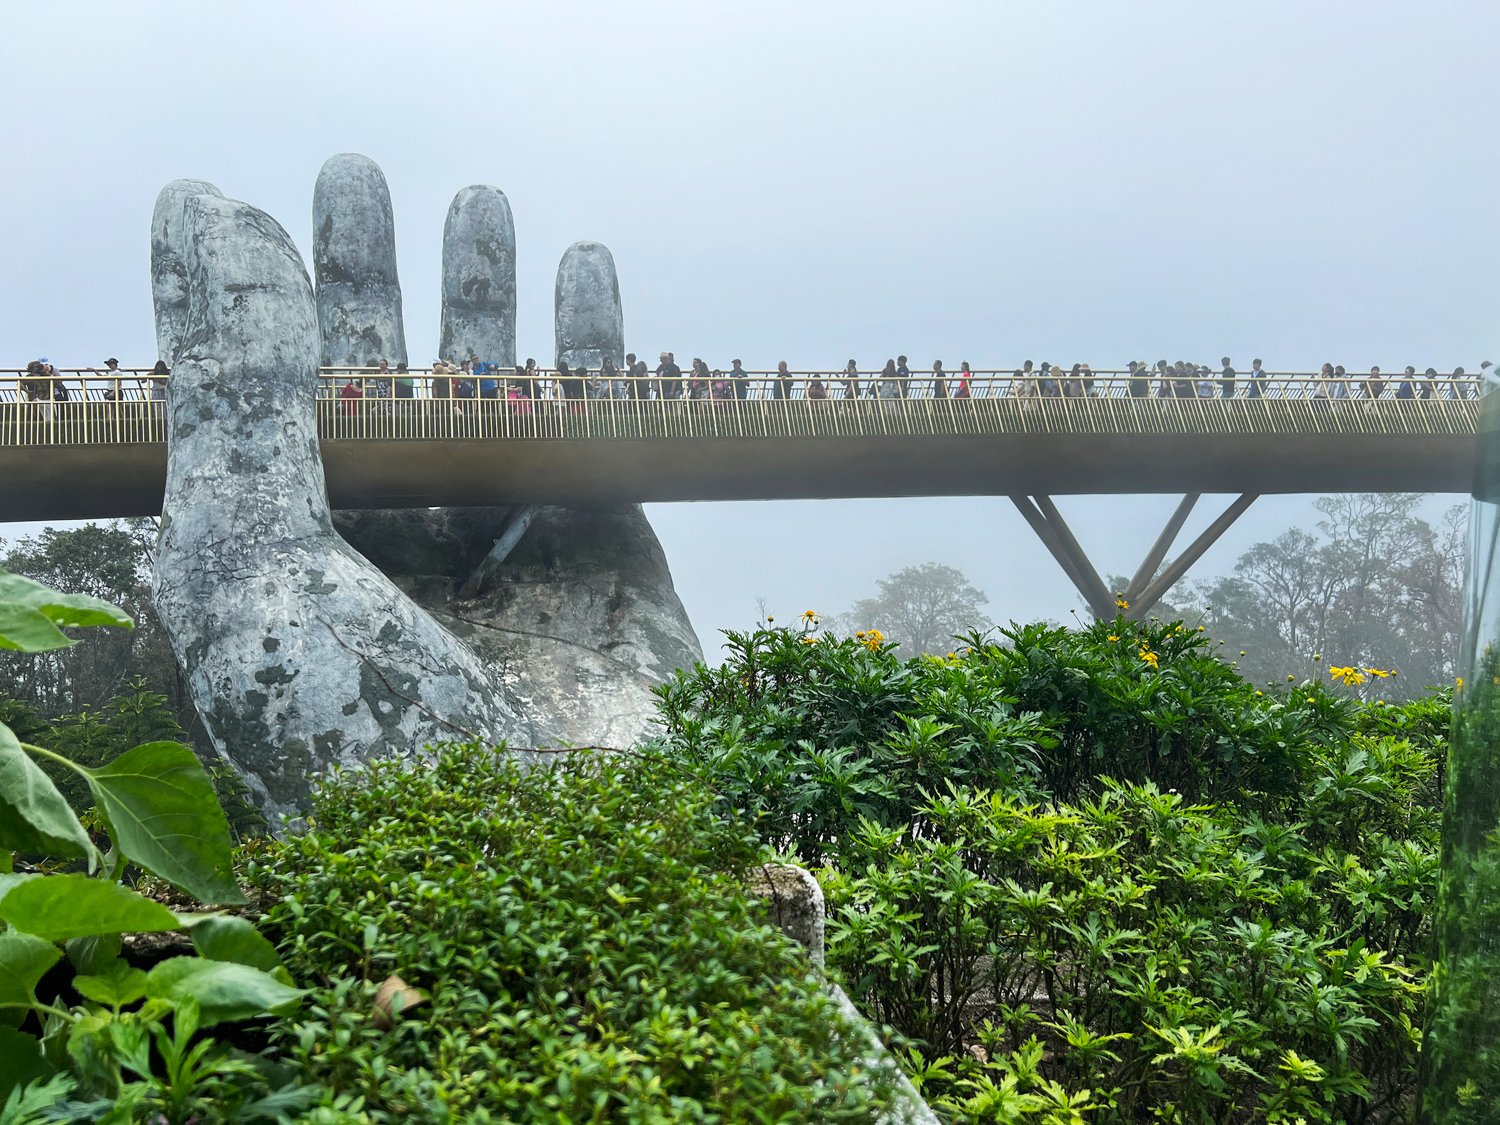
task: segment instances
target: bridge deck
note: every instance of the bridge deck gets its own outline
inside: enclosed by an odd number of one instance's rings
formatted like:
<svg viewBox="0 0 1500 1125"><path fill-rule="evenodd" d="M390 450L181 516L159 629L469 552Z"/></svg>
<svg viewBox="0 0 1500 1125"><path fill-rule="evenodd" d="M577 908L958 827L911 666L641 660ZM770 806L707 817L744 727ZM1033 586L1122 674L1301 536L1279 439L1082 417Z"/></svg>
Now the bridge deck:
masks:
<svg viewBox="0 0 1500 1125"><path fill-rule="evenodd" d="M336 508L501 504L883 497L941 495L1467 491L1471 482L1478 400L1471 397L1348 399L1301 393L1252 398L1132 398L1121 381L1102 383L1090 397L861 398L856 400L755 397L723 400L323 399L317 404L330 499ZM166 466L165 403L119 395L111 402L76 394L69 403L29 402L0 394L0 521L146 515L160 512Z"/></svg>

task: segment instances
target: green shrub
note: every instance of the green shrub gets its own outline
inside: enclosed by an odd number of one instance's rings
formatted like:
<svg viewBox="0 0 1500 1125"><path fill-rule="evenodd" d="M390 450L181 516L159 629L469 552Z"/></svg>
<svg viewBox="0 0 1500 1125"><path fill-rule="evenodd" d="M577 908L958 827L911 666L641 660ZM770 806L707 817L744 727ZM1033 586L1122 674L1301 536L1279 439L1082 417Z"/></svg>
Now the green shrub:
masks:
<svg viewBox="0 0 1500 1125"><path fill-rule="evenodd" d="M205 1119L280 1120L305 1099L294 1087L271 1091L273 1067L199 1031L216 1025L285 1011L301 997L265 939L243 918L215 914L179 914L129 886L145 873L198 903L244 903L231 869L230 830L206 774L190 747L159 739L81 762L24 739L36 726L25 707L5 710L25 734L0 721L0 1124L50 1120L123 1122L138 1119L180 1125ZM0 649L48 653L72 644L63 627L133 626L120 609L89 596L65 594L0 570ZM162 932L190 928L198 956L171 956L146 971L122 957L123 934ZM145 739L161 735L144 708L142 721L124 726ZM76 813L85 800L94 811L92 835ZM39 762L68 780L72 803ZM65 860L76 860L88 873L57 873Z"/></svg>
<svg viewBox="0 0 1500 1125"><path fill-rule="evenodd" d="M899 661L875 638L838 639L779 629L730 636L730 658L720 669L694 669L660 691L664 752L709 775L728 806L750 809L765 839L818 868L829 903L829 954L861 1009L911 1040L910 1068L936 1106L959 1121L1387 1121L1408 1111L1430 952L1447 698L1436 693L1402 706L1363 702L1348 684L1298 682L1258 689L1214 655L1218 645L1192 627L1113 621L1078 630L1012 626L994 644L976 636L949 657Z"/></svg>
<svg viewBox="0 0 1500 1125"><path fill-rule="evenodd" d="M5 721L23 740L39 745L78 766L97 767L139 744L162 741L186 743L187 738L165 696L153 690L144 678L134 677L121 685L121 690L97 710L86 705L80 712L44 720L24 702L0 696L0 721ZM264 833L266 825L238 774L215 756L200 754L235 838L241 840ZM79 810L90 810L93 805L87 786L77 772L60 762L45 760L39 764L70 805Z"/></svg>
<svg viewBox="0 0 1500 1125"><path fill-rule="evenodd" d="M326 1088L325 1109L373 1121L680 1121L866 1120L889 1093L858 1061L843 1023L799 949L763 923L760 907L747 901L735 874L761 856L753 837L712 815L710 793L675 770L633 758L567 757L554 767L522 771L505 752L472 745L440 747L433 762L418 766L390 762L322 781L306 832L264 852L252 875L273 904L263 922L295 976L317 986L300 1017L282 1022L276 1039L284 1055ZM392 974L429 997L386 1031L370 1019L377 987Z"/></svg>

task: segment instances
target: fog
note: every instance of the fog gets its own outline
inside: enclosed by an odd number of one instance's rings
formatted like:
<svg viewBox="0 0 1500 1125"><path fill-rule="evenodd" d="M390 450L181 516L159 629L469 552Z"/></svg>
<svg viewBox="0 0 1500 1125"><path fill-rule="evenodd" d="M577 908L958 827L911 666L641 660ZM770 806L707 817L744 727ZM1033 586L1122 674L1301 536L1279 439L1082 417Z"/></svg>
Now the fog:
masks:
<svg viewBox="0 0 1500 1125"><path fill-rule="evenodd" d="M552 281L561 252L577 238L605 241L619 265L628 347L750 367L878 365L902 352L913 366L1016 367L1024 358L1115 368L1130 359L1263 360L1270 369L1468 366L1493 356L1497 293L1492 63L1476 48L1498 41L1500 4L1471 2L1033 3L489 4L362 3L9 5L4 46L9 174L0 183L6 269L0 272L0 367L44 355L60 366L155 361L147 260L149 212L159 187L177 176L201 177L277 216L308 255L312 185L324 158L359 151L381 164L392 188L409 347L419 363L437 347L441 224L453 194L468 183L495 183L510 197L519 241L519 354L552 358ZM762 597L772 613L842 610L893 569L930 559L956 566L989 595L996 618L1064 617L1084 604L1005 498L654 505L649 510L696 628L711 650L717 628L749 624ZM1177 497L1063 498L1060 506L1102 572L1131 573ZM1309 497L1265 497L1192 571L1223 573L1248 544L1313 518ZM1185 538L1217 514L1203 502Z"/></svg>

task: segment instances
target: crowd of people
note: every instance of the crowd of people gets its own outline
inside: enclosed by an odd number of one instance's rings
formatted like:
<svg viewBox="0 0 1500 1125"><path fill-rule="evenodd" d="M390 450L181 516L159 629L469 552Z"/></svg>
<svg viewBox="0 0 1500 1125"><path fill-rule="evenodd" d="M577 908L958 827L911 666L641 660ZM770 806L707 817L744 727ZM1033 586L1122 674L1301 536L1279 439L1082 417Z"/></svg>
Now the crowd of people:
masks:
<svg viewBox="0 0 1500 1125"><path fill-rule="evenodd" d="M530 411L539 399L579 404L587 400L747 400L967 399L973 397L1060 398L1116 397L1188 399L1286 397L1338 400L1463 398L1478 395L1478 383L1459 366L1450 374L1408 366L1398 375L1373 366L1367 375L1350 375L1343 366L1326 362L1315 376L1269 373L1258 358L1242 373L1224 356L1217 367L1182 361L1130 361L1126 370L1096 374L1088 364L1025 363L1013 372L987 372L977 377L967 361L951 372L938 359L929 370L914 375L905 354L886 361L880 369L863 369L851 358L840 372L792 372L783 360L774 372L747 372L739 358L728 369L712 368L698 356L684 370L672 352L662 352L654 369L631 352L620 367L608 357L595 369L559 361L554 371L541 368L533 358L513 367L485 361L473 352L464 361L436 360L429 372L415 377L406 364L372 358L367 368L324 379L321 395L341 400L342 413L352 416L364 411L363 400L452 399L458 412L470 400L505 400L518 412ZM169 369L162 360L146 375L121 372L117 358L107 359L103 371L92 367L63 378L46 357L29 362L16 384L21 401L37 404L47 418L66 411L69 402L101 398L88 390L91 375L103 386L102 399L164 400Z"/></svg>
<svg viewBox="0 0 1500 1125"><path fill-rule="evenodd" d="M17 384L19 400L34 405L34 410L44 419L67 417L72 412L72 404L90 401L87 377L74 376L71 380L62 376L48 358L42 357L28 362ZM170 373L166 362L158 360L149 373L143 375L121 372L118 358L107 359L103 370L91 367L86 370L96 376L102 384L101 400L108 402L130 399L139 401L164 402L166 397L166 384Z"/></svg>
<svg viewBox="0 0 1500 1125"><path fill-rule="evenodd" d="M988 372L978 379L967 361L951 372L937 359L928 371L913 375L906 355L888 359L880 370L862 369L853 358L838 372L792 372L783 360L774 373L751 373L735 358L729 369L713 368L696 356L685 370L671 352L662 352L654 369L631 352L619 368L607 357L596 370L560 361L554 373L539 368L534 358L505 371L474 354L461 363L439 360L432 365L429 397L444 399L509 399L520 408L541 398L577 402L591 399L726 400L803 398L808 400L1002 397L1075 398L1107 396L1172 398L1301 397L1320 399L1417 399L1474 397L1478 387L1461 366L1446 376L1429 366L1420 376L1412 365L1398 375L1386 375L1376 366L1366 375L1349 375L1344 366L1325 363L1315 376L1271 374L1257 357L1246 372L1237 372L1228 356L1216 368L1184 361L1130 361L1125 371L1096 375L1088 364L1059 365L1029 361L1010 373ZM392 373L386 359L370 362L375 375L351 373L341 392L344 397L413 397L413 381L403 364ZM1481 372L1493 366L1485 360Z"/></svg>
<svg viewBox="0 0 1500 1125"><path fill-rule="evenodd" d="M1349 374L1344 366L1325 362L1316 376L1274 376L1265 370L1261 359L1255 358L1248 373L1237 373L1229 357L1222 357L1218 369L1179 360L1172 364L1160 359L1153 367L1144 361L1130 361L1124 380L1129 397L1193 398L1259 398L1290 385L1296 389L1296 396L1318 400L1463 398L1478 396L1478 387L1461 366L1445 377L1429 366L1421 376L1411 364L1398 376L1384 374L1378 365L1365 376ZM1069 372L1045 363L1034 373L1030 360L1016 375L1032 388L1029 393L1059 397L1081 397L1090 393L1093 381L1087 365L1075 364ZM1493 366L1487 359L1480 366L1481 374Z"/></svg>

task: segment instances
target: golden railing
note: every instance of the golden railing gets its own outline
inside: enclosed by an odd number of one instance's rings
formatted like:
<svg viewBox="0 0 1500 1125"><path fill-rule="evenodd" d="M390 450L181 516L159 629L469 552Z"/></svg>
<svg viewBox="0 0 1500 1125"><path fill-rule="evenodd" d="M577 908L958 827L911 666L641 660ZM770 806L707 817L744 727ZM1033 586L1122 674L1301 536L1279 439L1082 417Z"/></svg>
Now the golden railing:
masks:
<svg viewBox="0 0 1500 1125"><path fill-rule="evenodd" d="M544 369L533 376L378 373L370 369L326 369L320 379L317 406L320 433L325 440L415 440L834 437L929 435L1082 434L1322 434L1473 435L1476 426L1479 378L1468 376L1331 379L1308 373L1268 372L1262 376L1168 378L1117 371L1041 375L996 370L915 374L905 381L871 373L750 371L741 378L572 378ZM43 378L0 369L0 446L163 443L166 437L165 380L134 370L110 374L74 369Z"/></svg>

